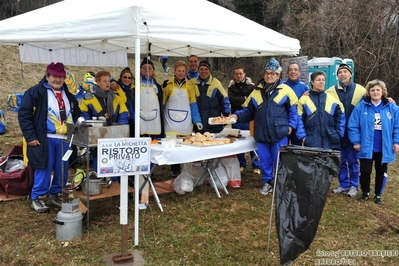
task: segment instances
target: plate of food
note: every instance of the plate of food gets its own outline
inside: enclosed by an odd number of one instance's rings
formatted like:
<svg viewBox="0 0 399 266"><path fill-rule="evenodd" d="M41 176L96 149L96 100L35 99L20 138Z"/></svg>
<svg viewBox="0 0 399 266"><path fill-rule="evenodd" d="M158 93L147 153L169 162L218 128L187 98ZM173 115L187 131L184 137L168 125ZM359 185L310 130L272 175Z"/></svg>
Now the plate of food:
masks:
<svg viewBox="0 0 399 266"><path fill-rule="evenodd" d="M236 123L236 120L231 117L226 117L221 116L217 117L210 117L208 120L209 125L219 125L232 124Z"/></svg>
<svg viewBox="0 0 399 266"><path fill-rule="evenodd" d="M183 142L184 145L194 146L201 147L214 146L221 145L230 144L234 142L234 139L224 138L215 138L208 132L203 133L205 134L201 134L199 132L189 138L185 139Z"/></svg>

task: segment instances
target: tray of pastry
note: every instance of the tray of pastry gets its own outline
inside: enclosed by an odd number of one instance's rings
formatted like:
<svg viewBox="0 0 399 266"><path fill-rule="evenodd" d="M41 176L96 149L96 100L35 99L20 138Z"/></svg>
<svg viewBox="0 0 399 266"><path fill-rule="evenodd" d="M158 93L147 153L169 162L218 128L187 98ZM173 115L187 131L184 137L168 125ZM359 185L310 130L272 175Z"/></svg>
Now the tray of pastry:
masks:
<svg viewBox="0 0 399 266"><path fill-rule="evenodd" d="M236 123L236 120L230 117L224 117L221 116L217 117L210 117L208 120L209 125L219 125L232 124Z"/></svg>
<svg viewBox="0 0 399 266"><path fill-rule="evenodd" d="M183 145L193 146L200 147L207 147L211 146L224 145L233 143L236 139L224 138L215 138L208 132L203 133L205 134L197 133L189 138L188 138L183 141Z"/></svg>

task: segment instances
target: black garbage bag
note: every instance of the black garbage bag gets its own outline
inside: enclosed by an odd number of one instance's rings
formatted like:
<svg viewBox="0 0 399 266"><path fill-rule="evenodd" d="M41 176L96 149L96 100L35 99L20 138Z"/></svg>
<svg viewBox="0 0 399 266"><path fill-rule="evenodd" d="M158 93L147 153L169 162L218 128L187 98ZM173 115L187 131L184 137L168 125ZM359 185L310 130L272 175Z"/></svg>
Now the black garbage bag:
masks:
<svg viewBox="0 0 399 266"><path fill-rule="evenodd" d="M302 253L308 249L315 237L332 180L333 176L337 176L340 166L340 156L338 151L290 145L281 148L280 152L276 183L276 226L279 240L280 256L280 261L281 265L287 265L293 261Z"/></svg>

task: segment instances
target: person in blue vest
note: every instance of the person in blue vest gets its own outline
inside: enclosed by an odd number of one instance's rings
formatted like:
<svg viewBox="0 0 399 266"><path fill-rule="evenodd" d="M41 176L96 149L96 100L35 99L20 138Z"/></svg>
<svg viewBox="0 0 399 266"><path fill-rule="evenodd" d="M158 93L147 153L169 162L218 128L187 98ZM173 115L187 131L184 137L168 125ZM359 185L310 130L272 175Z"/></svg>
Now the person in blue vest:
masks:
<svg viewBox="0 0 399 266"><path fill-rule="evenodd" d="M365 99L356 106L352 112L348 122L348 137L357 153L357 157L360 162L360 183L362 192L362 196L357 199L361 202L368 200L370 193L370 176L372 172L373 161L374 163L375 173L374 202L380 205L384 204L381 198L385 182L384 174L386 173L388 163L394 162L396 157L395 153L399 152L399 108L396 104L388 102L386 84L382 81L377 79L368 82L365 88L367 92Z"/></svg>
<svg viewBox="0 0 399 266"><path fill-rule="evenodd" d="M259 191L261 195L266 195L273 191L273 187L272 183L277 165L278 153L280 147L288 144L288 137L297 126L298 115L297 108L298 99L293 90L287 84L281 84L280 76L282 69L279 63L275 58L271 58L263 70L263 79L259 81L253 91L246 100L244 104L244 108L235 112L231 117L241 123L249 122L254 119L254 138L258 145L258 153L260 160L260 167L262 176L263 188Z"/></svg>
<svg viewBox="0 0 399 266"><path fill-rule="evenodd" d="M28 164L36 169L34 176L34 182L31 194L32 201L31 206L36 212L40 213L49 212L49 206L56 206L61 207L62 201L62 188L66 186L68 175L68 161L62 162L62 149L67 152L68 148L68 142L63 143L63 139L66 139L67 127L67 123L75 123L81 114L76 98L69 91L65 83L66 75L66 70L62 63L56 63L51 63L47 66L45 77L36 85L27 90L23 96L20 109L18 113L18 121L27 145L27 152ZM64 163L64 173L61 172L62 167L62 163ZM49 196L47 202L45 202L47 193Z"/></svg>
<svg viewBox="0 0 399 266"><path fill-rule="evenodd" d="M311 74L311 89L309 94L301 96L298 102L298 124L296 132L297 138L303 142L304 146L321 148L325 149L340 150L341 146L341 139L344 135L346 121L343 106L341 102L330 94L326 94L324 90L326 78L325 72L320 71L316 71Z"/></svg>
<svg viewBox="0 0 399 266"><path fill-rule="evenodd" d="M308 86L304 83L300 81L301 69L298 63L292 62L291 62L288 67L287 71L288 79L283 83L291 87L295 93L298 99L300 99L302 95L308 92L309 92L309 90ZM296 134L296 130L294 129L292 134L289 135L289 140L290 144L294 145L298 145L300 146L302 145L302 141L297 138Z"/></svg>
<svg viewBox="0 0 399 266"><path fill-rule="evenodd" d="M166 64L168 60L168 56L160 56L160 61L165 75L166 74L169 72L169 66L168 68Z"/></svg>
<svg viewBox="0 0 399 266"><path fill-rule="evenodd" d="M356 152L348 138L348 131L346 127L344 136L341 141L341 165L338 178L339 180L339 184L338 188L334 189L332 193L341 193L346 194L351 197L356 197L357 193L359 178L359 165ZM339 84L331 87L325 92L330 95L331 95L340 100L344 107L345 111L346 122L347 122L353 110L358 103L361 102L366 94L366 89L362 86L351 81L352 75L352 69L346 64L340 64L338 68L337 73Z"/></svg>

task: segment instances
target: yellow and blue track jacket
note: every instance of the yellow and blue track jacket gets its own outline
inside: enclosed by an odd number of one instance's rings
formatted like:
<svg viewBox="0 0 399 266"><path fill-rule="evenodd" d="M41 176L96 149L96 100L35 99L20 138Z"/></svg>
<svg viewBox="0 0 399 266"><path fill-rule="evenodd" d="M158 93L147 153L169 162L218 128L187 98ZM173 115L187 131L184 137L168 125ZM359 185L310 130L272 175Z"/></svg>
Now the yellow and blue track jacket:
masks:
<svg viewBox="0 0 399 266"><path fill-rule="evenodd" d="M134 100L134 79L133 79L131 84L127 85L123 84L119 79L116 83L117 83L119 87L117 89L114 93L120 97L125 104L128 110L129 119L132 121L136 120L135 119Z"/></svg>
<svg viewBox="0 0 399 266"><path fill-rule="evenodd" d="M327 94L323 91L319 92L311 90L309 95L305 95L300 98L298 102L298 125L296 135L299 140L306 138L304 145L310 147L317 147L325 149L333 149L337 150L341 149L341 138L344 137L345 125L346 120L343 105L339 100L331 95Z"/></svg>
<svg viewBox="0 0 399 266"><path fill-rule="evenodd" d="M209 117L228 116L231 114L230 104L228 95L226 91L223 87L220 81L211 76L205 81L198 79L191 79L189 80L195 84L197 102L203 126L203 132L218 133L223 130L223 125L209 125L208 121Z"/></svg>
<svg viewBox="0 0 399 266"><path fill-rule="evenodd" d="M325 91L328 94L330 94L340 100L344 107L346 120L347 122L356 105L362 100L363 100L366 94L366 89L362 86L351 82L345 87L341 85L336 85L331 87ZM344 138L342 138L341 145L344 147L351 143L348 138L347 126L346 128Z"/></svg>
<svg viewBox="0 0 399 266"><path fill-rule="evenodd" d="M174 78L170 78L170 79L164 82L163 87L163 103L162 105L164 110L165 105L174 92L175 88L179 88L185 91L186 95L188 99L191 111L192 121L195 124L199 122L201 123L201 117L199 112L198 105L196 99L195 88L196 90L194 83L191 82L187 79L184 80L179 84L176 83Z"/></svg>
<svg viewBox="0 0 399 266"><path fill-rule="evenodd" d="M381 121L376 121L375 109L368 96L364 101L360 102L354 109L349 119L347 127L348 129L349 139L353 145L360 144L360 150L357 154L358 159L372 159L373 157L375 126L377 122L381 126L382 136L382 163L390 163L395 161L396 156L392 146L395 144L399 144L399 108L396 104L390 103L385 99L383 99L383 105L380 111L379 117Z"/></svg>
<svg viewBox="0 0 399 266"><path fill-rule="evenodd" d="M298 120L297 103L298 99L294 92L288 85L282 84L278 85L271 93L268 98L266 94L264 82L260 82L249 96L244 103L245 108L236 112L239 123L245 123L254 120L254 139L258 142L269 144L274 144L288 136L289 130L289 126L292 128L297 128L297 118Z"/></svg>
<svg viewBox="0 0 399 266"><path fill-rule="evenodd" d="M74 96L69 91L65 83L62 88L62 93L66 96L67 100L63 97L64 102L66 109L66 115L67 119L61 125L57 101L54 94L49 86L45 77L39 82L39 83L26 91L23 96L20 108L18 112L18 121L24 137L27 142L38 140L41 144L35 147L31 146L27 146L27 156L29 159L29 165L41 169L45 169L48 164L48 149L47 134L54 134L65 135L66 133L67 123L73 123L77 121L77 118L81 116L81 111L79 107L78 102Z"/></svg>
<svg viewBox="0 0 399 266"><path fill-rule="evenodd" d="M103 116L107 118L106 110L104 106L100 103L99 99L103 99L98 97L94 94L91 94L91 96L85 96L85 99L82 101L81 106L82 115L86 120L90 120L94 117L98 117ZM128 111L125 104L122 99L122 98L116 95L113 101L114 114L111 120L114 123L124 124L128 124Z"/></svg>

